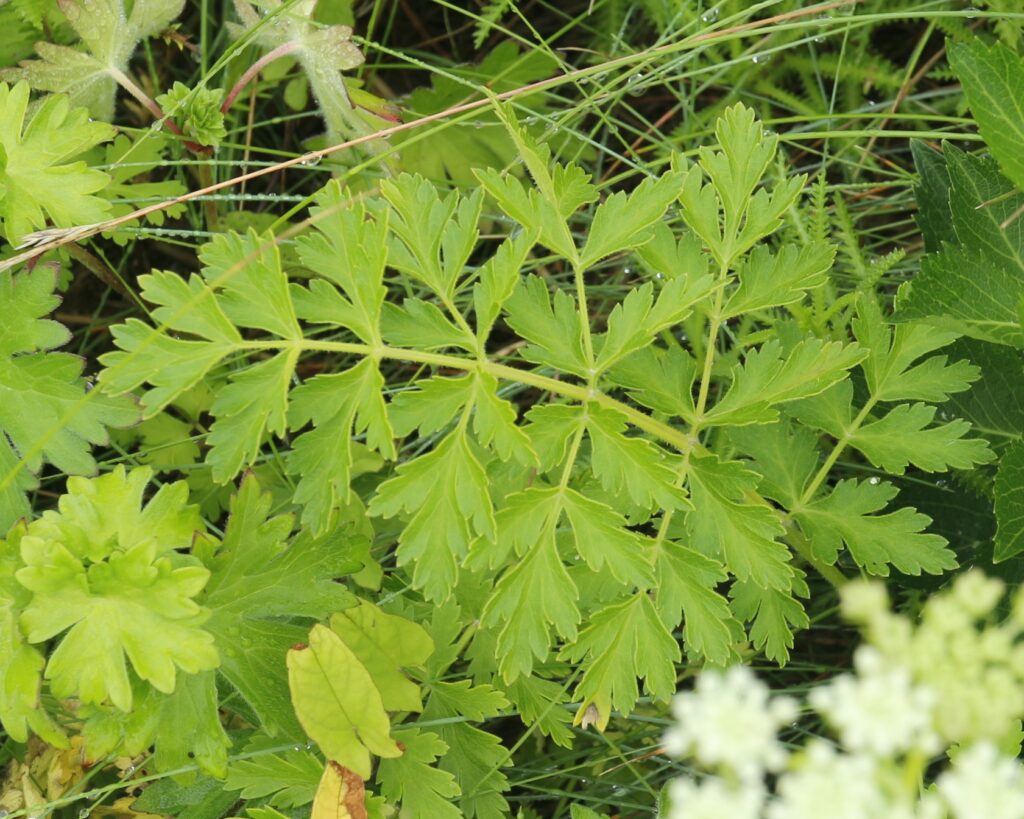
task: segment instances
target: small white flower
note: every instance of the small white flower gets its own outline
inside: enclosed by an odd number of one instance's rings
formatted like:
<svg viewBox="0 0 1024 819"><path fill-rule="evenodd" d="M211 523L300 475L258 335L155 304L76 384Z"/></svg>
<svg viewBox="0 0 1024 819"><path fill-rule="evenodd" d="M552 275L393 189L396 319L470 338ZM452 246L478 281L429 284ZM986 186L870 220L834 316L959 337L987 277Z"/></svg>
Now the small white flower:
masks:
<svg viewBox="0 0 1024 819"><path fill-rule="evenodd" d="M802 766L780 777L777 787L778 799L769 805L765 814L766 819L878 819L892 816L893 812L879 785L877 763L874 758L861 754L838 754L833 747L822 741L813 741L807 747Z"/></svg>
<svg viewBox="0 0 1024 819"><path fill-rule="evenodd" d="M704 765L712 769L724 768L745 780L759 780L765 770L776 771L784 766L788 755L776 737L777 728L795 719L798 709L794 700L784 697L771 698L769 688L757 679L748 667L734 666L725 673L706 671L699 676L694 691L678 694L673 702L673 713L680 724L665 735L664 744L667 752L676 756L692 755Z"/></svg>
<svg viewBox="0 0 1024 819"><path fill-rule="evenodd" d="M760 819L765 793L761 784L750 783L734 787L727 786L722 780L710 778L700 783L687 779L675 779L670 786L671 809L667 819L746 819Z"/></svg>
<svg viewBox="0 0 1024 819"><path fill-rule="evenodd" d="M873 580L854 580L843 586L841 593L841 608L844 618L851 622L862 624L868 623L879 616L883 616L889 613L890 603L888 593L884 583Z"/></svg>
<svg viewBox="0 0 1024 819"><path fill-rule="evenodd" d="M909 669L889 664L878 651L863 645L855 654L856 675L844 674L810 693L809 702L836 729L844 747L849 751L869 753L879 757L888 757L916 749L932 754L939 750L939 740L933 728L933 710L936 699L934 692L923 686L915 685Z"/></svg>
<svg viewBox="0 0 1024 819"><path fill-rule="evenodd" d="M958 753L952 763L951 768L940 776L937 783L938 790L951 810L954 819L1022 819L1024 815L1024 777L1021 765L1017 760L1000 754L995 745L988 742L982 742Z"/></svg>

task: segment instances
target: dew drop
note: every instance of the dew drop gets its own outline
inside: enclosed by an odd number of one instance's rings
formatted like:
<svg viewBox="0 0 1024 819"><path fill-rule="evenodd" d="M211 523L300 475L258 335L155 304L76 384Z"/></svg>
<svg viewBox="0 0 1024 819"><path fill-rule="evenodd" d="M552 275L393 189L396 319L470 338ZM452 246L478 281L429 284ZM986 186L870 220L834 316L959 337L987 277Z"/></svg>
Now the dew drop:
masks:
<svg viewBox="0 0 1024 819"><path fill-rule="evenodd" d="M763 65L771 59L771 55L765 54L756 54L751 57L751 61L755 64Z"/></svg>
<svg viewBox="0 0 1024 819"><path fill-rule="evenodd" d="M657 279L662 279L664 278L664 274L660 272L656 272L654 278Z"/></svg>
<svg viewBox="0 0 1024 819"><path fill-rule="evenodd" d="M975 19L978 15L979 9L973 7L969 7L964 10L964 16L968 19Z"/></svg>
<svg viewBox="0 0 1024 819"><path fill-rule="evenodd" d="M124 772L124 776L127 777L131 776L135 773L137 769L135 765L129 765Z"/></svg>
<svg viewBox="0 0 1024 819"><path fill-rule="evenodd" d="M90 814L90 809L82 809L77 813L78 819L86 819Z"/></svg>
<svg viewBox="0 0 1024 819"><path fill-rule="evenodd" d="M317 165L321 162L323 157L319 155L313 155L303 159L300 164L307 167L312 167Z"/></svg>
<svg viewBox="0 0 1024 819"><path fill-rule="evenodd" d="M473 127L476 129L480 129L484 127L484 123L483 122L479 120L475 120L473 123Z"/></svg>
<svg viewBox="0 0 1024 819"><path fill-rule="evenodd" d="M623 269L624 275L629 276L633 275L635 273L635 269L630 265L626 265Z"/></svg>
<svg viewBox="0 0 1024 819"><path fill-rule="evenodd" d="M719 9L716 7L712 7L714 8L709 9L701 15L701 20L706 23L710 23L716 21L719 15Z"/></svg>
<svg viewBox="0 0 1024 819"><path fill-rule="evenodd" d="M877 485L880 483L880 479L876 476L874 476L869 478L868 482L872 485Z"/></svg>
<svg viewBox="0 0 1024 819"><path fill-rule="evenodd" d="M304 750L305 745L299 744L295 744L292 748L293 751L300 751Z"/></svg>

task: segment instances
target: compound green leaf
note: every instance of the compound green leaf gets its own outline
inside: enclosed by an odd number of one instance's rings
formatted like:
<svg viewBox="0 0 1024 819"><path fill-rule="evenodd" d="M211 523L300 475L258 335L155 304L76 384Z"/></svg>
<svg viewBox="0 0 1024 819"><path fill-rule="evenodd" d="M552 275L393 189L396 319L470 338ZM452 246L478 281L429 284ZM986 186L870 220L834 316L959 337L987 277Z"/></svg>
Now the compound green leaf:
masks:
<svg viewBox="0 0 1024 819"><path fill-rule="evenodd" d="M808 597L808 590L801 571L794 569L795 574L792 583L792 591L762 588L751 582L735 582L730 591L733 609L737 617L752 623L750 630L750 639L757 648L764 651L768 658L782 665L789 661L789 652L794 644L794 631L808 627L809 620L797 596Z"/></svg>
<svg viewBox="0 0 1024 819"><path fill-rule="evenodd" d="M959 419L937 426L929 426L936 415L936 407L918 403L899 405L877 420L862 426L850 435L849 444L861 451L873 464L893 474L902 474L910 463L927 472L945 471L951 468L968 469L976 464L989 462L994 456L984 439L964 437L970 432L970 423Z"/></svg>
<svg viewBox="0 0 1024 819"><path fill-rule="evenodd" d="M255 477L248 475L231 501L231 513L221 547L209 560L211 574L204 603L212 613L205 627L214 637L222 659L219 671L253 709L264 731L271 735L299 736L286 683L281 673L289 647L305 640L306 629L294 623L294 618L322 619L355 603L352 595L335 580L359 570L361 564L354 545L357 536L341 537L335 532L319 540L304 532L288 542L293 523L290 515L269 516L272 502L271 494L262 492Z"/></svg>
<svg viewBox="0 0 1024 819"><path fill-rule="evenodd" d="M575 661L588 658L589 662L575 693L582 701L576 720L578 724L591 706L597 709L596 724L599 730L605 730L613 708L627 714L632 710L639 695L637 677L644 680L645 690L652 696L666 701L675 691L675 666L681 659L678 645L660 618L650 597L644 593L638 593L623 601L603 608L591 616L589 625L581 631L577 640L562 652L562 656Z"/></svg>
<svg viewBox="0 0 1024 819"><path fill-rule="evenodd" d="M393 267L422 282L443 298L451 299L458 280L479 237L477 226L482 204L482 194L479 190L465 197L453 192L442 199L435 185L422 177L404 174L382 183L381 190L391 207L388 225L399 241L392 241L389 251L389 262Z"/></svg>
<svg viewBox="0 0 1024 819"><path fill-rule="evenodd" d="M631 398L651 409L681 418L693 424L695 412L693 397L693 387L697 372L696 362L687 351L675 347L665 350L652 346L646 346L614 366L608 375L612 382L628 389Z"/></svg>
<svg viewBox="0 0 1024 819"><path fill-rule="evenodd" d="M282 436L287 428L288 391L298 354L298 350L288 350L233 374L229 383L220 389L211 409L217 419L211 427L207 440L211 448L206 462L211 466L214 480L219 483L224 483L234 478L242 468L255 461L266 435Z"/></svg>
<svg viewBox="0 0 1024 819"><path fill-rule="evenodd" d="M394 477L381 484L369 507L370 515L394 517L404 512L411 515L400 537L397 553L399 566L413 562L413 582L429 599L439 601L447 597L455 583L459 564L477 535L494 539L495 523L487 476L463 429L452 431L433 451L398 466Z"/></svg>
<svg viewBox="0 0 1024 819"><path fill-rule="evenodd" d="M466 817L501 817L509 814L508 803L502 795L509 788L508 779L500 769L511 763L510 755L498 737L475 726L451 721L452 717L464 717L476 722L495 716L508 706L508 702L500 692L488 685L471 687L468 680L457 683L433 683L431 697L423 716L424 720L437 721L437 734L448 747L437 767L452 773L461 791L459 805Z"/></svg>
<svg viewBox="0 0 1024 819"><path fill-rule="evenodd" d="M669 280L658 295L657 302L653 298L653 286L649 283L631 291L623 301L614 307L609 316L607 332L594 341L598 352L596 365L597 371L602 372L635 351L648 346L656 335L666 329L675 326L689 315L695 305L710 295L714 284L712 277L706 276L682 276Z"/></svg>
<svg viewBox="0 0 1024 819"><path fill-rule="evenodd" d="M693 508L687 515L687 524L694 548L708 556L722 561L730 572L740 581L748 582L760 588L786 591L792 586L793 574L788 547L776 540L785 531L776 512L766 503L751 502L747 494L756 487L758 476L737 461L722 461L713 456L690 456L690 483Z"/></svg>
<svg viewBox="0 0 1024 819"><path fill-rule="evenodd" d="M400 307L389 303L384 305L381 314L381 333L388 343L399 346L426 349L434 349L451 347L458 348L471 352L475 351L476 342L474 337L465 329L454 324L435 304L415 298L407 298Z"/></svg>
<svg viewBox="0 0 1024 819"><path fill-rule="evenodd" d="M653 225L661 219L678 194L681 183L681 174L674 172L668 172L659 177L644 179L631 193L618 192L611 195L595 210L586 242L581 253L580 266L584 269L591 267L605 257L643 245L651 239Z"/></svg>
<svg viewBox="0 0 1024 819"><path fill-rule="evenodd" d="M684 645L690 655L703 657L713 664L725 664L735 653L733 647L742 637L742 630L734 617L727 600L715 589L728 579L722 564L690 548L670 540L659 542L656 561L657 579L657 592L656 603L659 615L667 628L674 628L683 622Z"/></svg>
<svg viewBox="0 0 1024 819"><path fill-rule="evenodd" d="M856 336L869 352L862 365L868 387L873 397L878 401L919 400L934 402L946 401L950 394L967 390L978 375L978 369L964 360L947 366L945 356L932 356L915 365L922 356L948 345L957 338L955 334L921 323L901 324L892 329L884 324L877 303L870 299L862 299L853 327Z"/></svg>
<svg viewBox="0 0 1024 819"><path fill-rule="evenodd" d="M642 588L651 587L653 580L649 545L641 535L627 529L625 519L612 508L569 487L562 493L561 500L566 515L572 527L578 553L592 570L599 571L605 567L621 583Z"/></svg>
<svg viewBox="0 0 1024 819"><path fill-rule="evenodd" d="M107 427L127 427L138 419L138 409L131 400L86 393L86 382L81 376L83 362L79 357L49 350L68 341L69 335L60 323L44 318L60 301L53 293L56 281L52 270L43 266L18 274L0 271L0 299L8 315L0 334L0 500L0 526L5 531L18 517L27 516L29 510L25 492L35 487L35 474L46 460L65 473L93 473L97 466L90 452L90 444L102 445L108 442Z"/></svg>
<svg viewBox="0 0 1024 819"><path fill-rule="evenodd" d="M845 378L849 370L865 357L866 352L857 345L809 338L798 343L784 354L780 342L773 340L748 353L743 363L734 367L732 382L726 394L706 415L706 423L718 425L742 425L774 422L778 417L775 405L817 395Z"/></svg>
<svg viewBox="0 0 1024 819"><path fill-rule="evenodd" d="M134 318L111 329L118 350L101 356L104 367L99 380L108 392L118 394L129 392L148 382L152 387L142 393L143 418L151 418L183 393L195 386L209 371L241 343L241 335L222 310L213 290L198 276L192 274L187 281L172 272L155 271L139 278L144 299L159 306L153 312L154 328ZM168 329L198 336L198 340L172 338L158 328L165 324Z"/></svg>
<svg viewBox="0 0 1024 819"><path fill-rule="evenodd" d="M227 778L223 786L228 791L239 791L238 796L243 799L258 799L269 796L269 805L284 809L304 806L313 801L321 777L323 765L314 754L307 750L290 749L272 754L268 753L232 761L228 767ZM262 750L259 743L250 743L246 751Z"/></svg>
<svg viewBox="0 0 1024 819"><path fill-rule="evenodd" d="M0 218L7 241L15 246L27 233L47 227L47 217L58 227L75 227L104 221L110 209L110 203L95 195L110 182L107 174L88 168L84 161L75 161L82 153L114 136L113 128L103 122L92 122L85 108L72 107L66 95L51 96L40 105L26 122L29 97L29 84L22 82L12 87L0 82Z"/></svg>
<svg viewBox="0 0 1024 819"><path fill-rule="evenodd" d="M552 525L548 527L520 560L501 577L484 609L482 621L489 626L498 627L498 657L500 670L505 680L511 682L521 675L529 675L536 661L547 659L552 643L551 628L566 640L575 641L580 615L576 602L578 591L561 560Z"/></svg>
<svg viewBox="0 0 1024 819"><path fill-rule="evenodd" d="M829 494L793 512L802 530L807 534L816 556L830 564L836 561L842 545L846 545L855 561L869 573L888 576L890 564L904 574L917 575L921 573L938 574L956 567L957 562L943 537L922 532L932 522L929 517L907 507L885 514L877 515L899 492L892 484L847 479L838 482Z"/></svg>
<svg viewBox="0 0 1024 819"><path fill-rule="evenodd" d="M587 378L592 366L584 352L582 338L582 320L575 301L566 291L556 290L552 304L546 281L534 275L520 281L505 305L508 324L518 335L531 343L521 351L526 360L546 365Z"/></svg>
<svg viewBox="0 0 1024 819"><path fill-rule="evenodd" d="M457 377L434 377L417 381L415 388L398 392L388 406L388 414L396 435L403 438L416 430L421 437L432 435L446 428L474 394L473 375L464 375Z"/></svg>
<svg viewBox="0 0 1024 819"><path fill-rule="evenodd" d="M288 679L296 714L305 731L319 746L327 758L348 768L365 779L371 774L371 755L387 758L402 757L403 750L390 735L390 723L379 693L370 674L344 642L333 630L321 625L315 625L310 632L308 645L290 650L287 655Z"/></svg>
<svg viewBox="0 0 1024 819"><path fill-rule="evenodd" d="M592 446L591 466L595 475L606 490L620 495L624 494L643 509L685 509L691 505L684 492L677 484L678 476L661 448L645 439L625 436L627 422L620 414L591 403L587 409L587 427Z"/></svg>
<svg viewBox="0 0 1024 819"><path fill-rule="evenodd" d="M537 464L537 459L533 452L529 436L516 424L517 410L509 401L499 396L497 379L487 373L479 371L473 375L474 394L473 401L474 408L473 429L480 444L494 451L503 462L514 458L524 465L531 466Z"/></svg>
<svg viewBox="0 0 1024 819"><path fill-rule="evenodd" d="M827 279L835 254L835 246L824 243L814 243L798 248L793 245L786 245L775 254L766 246L756 247L738 268L739 284L726 301L722 316L729 318L764 309L792 304L803 299L807 291L821 286Z"/></svg>
<svg viewBox="0 0 1024 819"><path fill-rule="evenodd" d="M567 701L565 685L535 675L521 676L503 688L509 699L515 707L524 723L530 726L536 725L539 731L560 746L567 748L571 747L574 735L569 726L572 718L567 711L559 706Z"/></svg>
<svg viewBox="0 0 1024 819"><path fill-rule="evenodd" d="M365 206L336 180L332 180L317 195L311 211L315 232L305 234L297 239L298 255L302 262L313 271L341 289L345 295L330 287L316 287L317 281L312 282L309 292L293 285L292 293L300 316L308 321L329 323L347 327L369 345L380 341L379 326L386 290L383 284L383 274L387 259L387 225L384 219L368 220Z"/></svg>
<svg viewBox="0 0 1024 819"><path fill-rule="evenodd" d="M401 804L403 815L408 815L412 819L462 819L463 813L455 806L454 799L460 795L460 789L453 775L434 766L435 762L447 752L448 746L434 733L414 728L395 732L395 738L405 749L399 757L382 759L377 774L381 794L392 804Z"/></svg>
<svg viewBox="0 0 1024 819"><path fill-rule="evenodd" d="M486 261L479 273L479 279L473 290L473 299L477 328L477 339L481 346L485 343L503 306L511 295L519 279L529 253L536 242L538 235L536 231L523 231L505 240L496 250L493 256Z"/></svg>
<svg viewBox="0 0 1024 819"><path fill-rule="evenodd" d="M225 316L236 326L262 330L284 339L301 340L303 336L289 292L287 277L282 267L279 249L273 236L251 230L245 235L229 232L219 234L201 248L199 257L204 266L202 273L209 286L218 291L218 303Z"/></svg>
<svg viewBox="0 0 1024 819"><path fill-rule="evenodd" d="M302 521L318 535L327 531L337 504L349 501L354 458L353 437L366 435L366 445L386 458L395 458L394 437L382 395L384 381L375 362L365 359L343 373L316 376L293 390L287 412L289 428L295 432L312 422L312 428L297 437L287 459L287 472L299 478L293 499L303 506Z"/></svg>
<svg viewBox="0 0 1024 819"><path fill-rule="evenodd" d="M799 505L808 484L819 465L818 437L811 429L791 424L787 419L775 424L743 427L730 430L729 437L741 451L755 458L758 472L763 476L757 488L763 495L779 502L789 510Z"/></svg>

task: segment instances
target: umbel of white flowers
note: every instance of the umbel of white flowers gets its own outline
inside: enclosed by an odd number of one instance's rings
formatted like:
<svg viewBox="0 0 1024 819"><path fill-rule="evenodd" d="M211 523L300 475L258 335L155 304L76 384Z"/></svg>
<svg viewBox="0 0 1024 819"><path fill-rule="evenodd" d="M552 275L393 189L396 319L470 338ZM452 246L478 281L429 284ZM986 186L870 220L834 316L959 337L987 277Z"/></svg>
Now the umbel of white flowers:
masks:
<svg viewBox="0 0 1024 819"><path fill-rule="evenodd" d="M668 754L690 760L706 774L681 777L670 784L666 819L956 819L1024 819L1024 769L1019 761L1024 695L1024 588L1015 593L1008 617L998 623L994 613L1006 590L1001 582L971 570L925 604L918 623L892 612L884 584L856 581L842 590L843 617L859 626L867 641L855 652L854 669L811 691L805 705L822 716L834 735L834 741L816 736L794 750L780 743L777 731L797 719L802 705L789 696L776 696L745 666L701 673L692 691L677 694L672 706L677 723L663 739Z"/></svg>

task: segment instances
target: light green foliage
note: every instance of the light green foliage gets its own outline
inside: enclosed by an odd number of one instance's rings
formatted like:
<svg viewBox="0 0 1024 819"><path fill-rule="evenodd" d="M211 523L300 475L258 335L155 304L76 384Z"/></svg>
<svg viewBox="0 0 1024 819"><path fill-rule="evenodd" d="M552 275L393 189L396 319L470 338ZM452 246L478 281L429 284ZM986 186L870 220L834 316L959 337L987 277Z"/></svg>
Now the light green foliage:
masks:
<svg viewBox="0 0 1024 819"><path fill-rule="evenodd" d="M694 166L677 159L665 174L604 198L580 167L551 163L551 151L497 106L530 178L479 170L482 192L442 194L419 177L400 175L382 183L380 197L357 197L333 181L318 194L310 228L296 240L304 277L290 282L273 236L225 234L203 247L201 276L157 272L141 278L143 297L155 305L152 325L133 319L112 329L118 350L105 356L101 383L114 395L137 390L150 417L227 361L232 365L212 407L206 459L217 481L228 481L274 447L293 486L307 538L330 533L364 504L396 561L391 580L408 585L403 604L474 613L469 650L479 664L477 686L427 678L426 726L392 729L390 712L417 712L421 700L408 668L433 663L418 627L363 602L314 627L306 647L289 652L292 692L300 723L328 756L364 775L379 755L381 793L413 816L455 815L449 801L458 795L466 815L501 815L505 757L494 736L473 725L442 727L432 720L492 718L504 708L501 690L543 731L567 743L564 721L550 713L571 698L581 703L576 722L606 727L614 710L629 712L642 694L663 701L675 688L679 628L689 657L726 664L746 639L781 663L807 619L801 600L810 593L802 563L834 574L851 561L869 572L940 572L954 564L943 538L923 532L930 520L911 508L890 507L896 490L867 480L834 481L832 467L841 456L894 474L967 467L991 456L962 419L935 421L936 405L969 388L977 369L939 353L957 334L919 321L890 326L870 294L861 297L852 332L822 338L799 325L803 298L827 280L834 249L815 238L774 247L768 240L799 198L803 177L772 178L776 141L741 105L729 110ZM596 267L637 252L650 275L594 319ZM480 224L496 207L516 226L508 238L484 241ZM448 660L429 672L440 675L457 658L456 635L435 623L430 631ZM528 275L529 257L547 252L557 256L560 275ZM331 354L336 369L312 375L296 364L312 353ZM381 477L354 481L357 461L373 451ZM544 394L519 421L519 388ZM279 542L288 532L282 522L277 533L237 540ZM206 603L218 615L216 569ZM258 712L251 683L234 683ZM552 679L573 668L572 688ZM750 341L730 349L727 333ZM279 610L319 618L329 612Z"/></svg>
<svg viewBox="0 0 1024 819"><path fill-rule="evenodd" d="M305 730L328 758L352 770L363 778L368 778L371 771L371 754L385 758L399 757L403 752L389 735L390 725L380 694L370 674L339 635L330 629L317 624L310 633L308 645L291 649L287 657L289 682L296 713Z"/></svg>
<svg viewBox="0 0 1024 819"><path fill-rule="evenodd" d="M38 59L22 61L21 67L0 71L0 79L25 80L32 88L44 91L68 94L74 105L87 107L91 115L100 120L110 121L113 117L116 88L122 82L130 60L141 40L156 35L166 28L180 15L184 5L184 0L139 0L126 7L122 0L64 0L58 5L80 40L81 49L44 41L36 43Z"/></svg>
<svg viewBox="0 0 1024 819"><path fill-rule="evenodd" d="M58 322L45 318L60 302L54 293L55 277L53 270L43 265L28 273L0 272L0 300L5 308L5 319L0 327L0 461L0 528L7 529L18 517L28 516L29 506L25 492L36 487L35 477L45 461L70 474L88 474L97 468L89 448L90 444L101 445L107 442L107 426L122 427L133 423L139 414L131 401L86 392L86 384L81 375L83 362L73 355L51 351L69 341L69 332Z"/></svg>
<svg viewBox="0 0 1024 819"><path fill-rule="evenodd" d="M403 666L422 666L433 652L433 643L423 627L401 617L387 614L363 599L358 606L335 614L330 621L331 628L338 634L370 673L380 693L385 708L390 711L421 711L422 707L418 686L406 678L402 672Z"/></svg>
<svg viewBox="0 0 1024 819"><path fill-rule="evenodd" d="M179 81L167 92L157 97L156 101L166 116L170 117L178 124L185 136L200 145L216 147L227 134L221 109L224 94L222 90L202 87L191 89Z"/></svg>
<svg viewBox="0 0 1024 819"><path fill-rule="evenodd" d="M190 674L216 667L219 661L211 636L200 628L207 614L194 600L210 577L203 566L179 560L173 550L187 546L202 524L194 511L184 508L188 488L182 483L165 486L150 502L142 506L142 493L151 474L145 467L126 475L122 468L95 480L72 478L60 508L29 525L19 544L23 566L16 573L17 581L32 593L20 618L28 641L37 643L60 636L61 640L48 659L45 674L58 697L76 696L83 704L109 701L125 712L132 708L132 692L126 659L135 673L164 693L174 692L178 668Z"/></svg>
<svg viewBox="0 0 1024 819"><path fill-rule="evenodd" d="M79 158L82 153L113 137L113 129L104 123L91 121L83 107L73 107L68 97L61 95L50 96L26 121L30 91L28 83L20 82L12 86L0 81L0 219L6 239L13 245L31 231L46 227L48 218L58 227L73 227L102 221L108 214L109 204L97 195L110 181L106 174L89 168Z"/></svg>
<svg viewBox="0 0 1024 819"><path fill-rule="evenodd" d="M403 676L401 669L423 664L433 651L432 640L421 627L403 618L385 613L363 600L357 608L344 611L331 618L331 628L316 624L309 633L308 644L295 645L287 653L288 680L295 712L306 733L319 745L326 757L350 769L364 779L370 777L371 755L384 758L399 757L404 751L389 734L391 726L387 712L394 710L421 711L422 707L417 686Z"/></svg>

